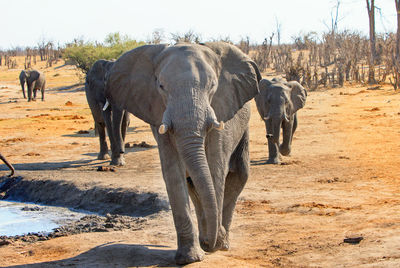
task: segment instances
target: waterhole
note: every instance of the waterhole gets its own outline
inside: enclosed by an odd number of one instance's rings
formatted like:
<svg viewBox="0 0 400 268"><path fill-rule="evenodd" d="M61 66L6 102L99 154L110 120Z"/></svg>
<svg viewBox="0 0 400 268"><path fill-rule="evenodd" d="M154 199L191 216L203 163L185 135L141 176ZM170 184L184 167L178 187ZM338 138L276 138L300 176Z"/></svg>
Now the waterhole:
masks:
<svg viewBox="0 0 400 268"><path fill-rule="evenodd" d="M0 236L11 236L22 235L30 233L41 233L45 234L62 225L67 224L80 218L88 214L86 214L68 209L63 207L45 206L28 203L22 203L6 201L0 201Z"/></svg>

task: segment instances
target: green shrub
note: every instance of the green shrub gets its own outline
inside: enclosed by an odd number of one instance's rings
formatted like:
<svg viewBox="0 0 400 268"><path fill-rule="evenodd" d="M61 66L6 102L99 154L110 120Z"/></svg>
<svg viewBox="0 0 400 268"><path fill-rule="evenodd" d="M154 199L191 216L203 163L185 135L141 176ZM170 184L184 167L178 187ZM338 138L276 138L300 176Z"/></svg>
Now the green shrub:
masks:
<svg viewBox="0 0 400 268"><path fill-rule="evenodd" d="M74 42L67 45L63 55L64 60L72 61L75 65L85 73L87 73L95 62L100 59L112 60L120 57L123 53L136 47L141 46L145 44L145 42L133 40L126 36L122 36L118 33L110 33L106 38L104 44L91 42L86 42L82 40L74 40Z"/></svg>

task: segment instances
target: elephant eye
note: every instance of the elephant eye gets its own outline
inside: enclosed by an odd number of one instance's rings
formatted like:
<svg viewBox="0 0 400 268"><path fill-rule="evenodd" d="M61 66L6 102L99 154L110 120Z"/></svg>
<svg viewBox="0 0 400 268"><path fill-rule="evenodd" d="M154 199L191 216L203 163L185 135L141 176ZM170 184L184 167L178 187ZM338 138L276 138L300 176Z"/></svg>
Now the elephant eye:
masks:
<svg viewBox="0 0 400 268"><path fill-rule="evenodd" d="M160 89L164 90L164 86L160 84L160 86L159 84Z"/></svg>

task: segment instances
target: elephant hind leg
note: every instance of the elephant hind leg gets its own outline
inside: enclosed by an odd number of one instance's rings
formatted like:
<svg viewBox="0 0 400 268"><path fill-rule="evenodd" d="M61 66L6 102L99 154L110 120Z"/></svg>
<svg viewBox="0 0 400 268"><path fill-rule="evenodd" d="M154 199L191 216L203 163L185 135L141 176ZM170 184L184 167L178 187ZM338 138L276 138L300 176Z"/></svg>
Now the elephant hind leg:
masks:
<svg viewBox="0 0 400 268"><path fill-rule="evenodd" d="M226 238L223 245L222 244L222 249L227 250L229 249L229 234L230 226L232 221L233 215L237 200L245 185L249 176L249 137L248 130L246 130L242 138L235 151L231 157L230 164L230 170L226 178L223 205L222 225L225 229L226 233Z"/></svg>
<svg viewBox="0 0 400 268"><path fill-rule="evenodd" d="M41 96L42 96L41 100L44 101L44 88L42 88L41 91Z"/></svg>

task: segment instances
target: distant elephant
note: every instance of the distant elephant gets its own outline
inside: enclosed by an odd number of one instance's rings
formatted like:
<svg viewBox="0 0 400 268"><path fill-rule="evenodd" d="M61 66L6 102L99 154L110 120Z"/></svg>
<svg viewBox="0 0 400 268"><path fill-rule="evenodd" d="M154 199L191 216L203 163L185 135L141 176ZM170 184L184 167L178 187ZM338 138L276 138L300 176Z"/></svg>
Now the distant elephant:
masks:
<svg viewBox="0 0 400 268"><path fill-rule="evenodd" d="M7 176L9 177L13 176L15 172L15 170L13 166L12 167L12 163L11 165L4 156L0 153L0 158L7 166L11 171L11 173Z"/></svg>
<svg viewBox="0 0 400 268"><path fill-rule="evenodd" d="M257 108L260 115L263 119L265 123L268 142L269 156L267 162L269 164L279 164L279 152L285 156L290 154L293 135L297 127L298 122L297 115L297 111L305 106L307 96L307 92L304 87L300 85L297 81L292 81L288 82L284 79L280 78L275 78L271 80L262 79L259 84L260 94L255 97ZM279 145L280 133L281 127L283 132L283 140L281 145Z"/></svg>
<svg viewBox="0 0 400 268"><path fill-rule="evenodd" d="M34 100L36 100L36 91L40 89L42 96L42 101L44 101L44 94L46 81L45 76L43 73L36 70L22 70L19 76L20 82L21 85L24 98L26 98L24 85L27 84L28 96L28 102ZM33 99L32 96L32 91L33 93Z"/></svg>
<svg viewBox="0 0 400 268"><path fill-rule="evenodd" d="M26 71L24 70L23 69L20 73L19 77L20 83L21 86L24 99L26 99L25 89L26 77Z"/></svg>
<svg viewBox="0 0 400 268"><path fill-rule="evenodd" d="M178 265L202 260L204 255L203 249L210 252L220 249L227 250L229 246L229 231L237 199L247 180L249 173L249 135L250 101L258 92L258 81L262 78L254 62L233 45L218 42L201 44L147 45L136 48L122 55L111 69L106 85L106 96L113 103L149 123L158 146L163 175L171 207L176 230L178 247L175 258ZM196 209L199 234L197 234L191 214L189 195Z"/></svg>
<svg viewBox="0 0 400 268"><path fill-rule="evenodd" d="M108 151L108 147L105 135L105 129L106 127L109 138L111 147L111 165L125 165L125 161L123 155L125 151L124 144L127 129L129 125L129 114L114 105L110 105L106 100L104 89L106 76L111 67L113 66L114 62L105 60L97 60L87 74L85 86L86 97L95 123L95 132L99 134L100 151L98 155L98 159L103 160L109 158Z"/></svg>

